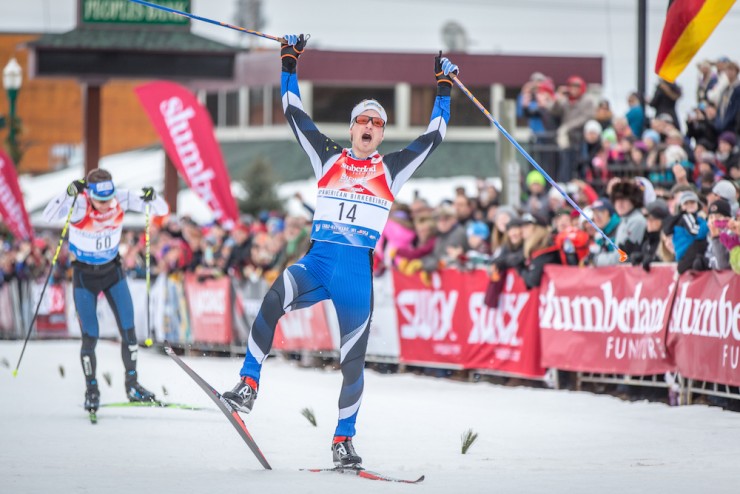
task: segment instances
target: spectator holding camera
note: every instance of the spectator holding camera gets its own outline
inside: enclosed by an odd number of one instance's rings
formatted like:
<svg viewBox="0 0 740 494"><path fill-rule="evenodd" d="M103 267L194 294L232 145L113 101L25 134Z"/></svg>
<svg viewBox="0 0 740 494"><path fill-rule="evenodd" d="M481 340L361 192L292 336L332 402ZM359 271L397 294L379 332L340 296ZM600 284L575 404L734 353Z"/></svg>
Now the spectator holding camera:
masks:
<svg viewBox="0 0 740 494"><path fill-rule="evenodd" d="M724 199L720 198L709 204L707 223L709 232L708 237L708 243L705 255L705 260L704 267L709 270L721 270L730 269L729 252L727 248L720 240L720 235L722 231L727 229L731 214L730 204Z"/></svg>

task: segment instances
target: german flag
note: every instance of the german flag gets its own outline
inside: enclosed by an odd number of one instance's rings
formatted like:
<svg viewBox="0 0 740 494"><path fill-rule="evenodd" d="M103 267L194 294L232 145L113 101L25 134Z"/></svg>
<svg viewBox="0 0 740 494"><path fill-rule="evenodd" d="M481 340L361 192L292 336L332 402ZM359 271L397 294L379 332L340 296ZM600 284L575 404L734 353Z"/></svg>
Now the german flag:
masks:
<svg viewBox="0 0 740 494"><path fill-rule="evenodd" d="M673 83L691 60L735 2L735 0L670 0L655 67L655 72L664 79Z"/></svg>

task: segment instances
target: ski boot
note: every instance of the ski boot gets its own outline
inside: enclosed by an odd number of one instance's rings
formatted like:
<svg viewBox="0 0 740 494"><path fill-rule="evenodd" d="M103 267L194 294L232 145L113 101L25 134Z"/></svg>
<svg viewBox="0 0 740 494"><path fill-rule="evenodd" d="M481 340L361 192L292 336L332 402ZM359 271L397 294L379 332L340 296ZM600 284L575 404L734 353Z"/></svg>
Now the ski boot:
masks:
<svg viewBox="0 0 740 494"><path fill-rule="evenodd" d="M100 396L99 389L96 382L94 381L88 385L85 394L85 398L84 407L87 411L95 413L99 407L100 401Z"/></svg>
<svg viewBox="0 0 740 494"><path fill-rule="evenodd" d="M139 384L138 381L132 381L126 383L126 392L129 402L157 402L154 394Z"/></svg>
<svg viewBox="0 0 740 494"><path fill-rule="evenodd" d="M258 385L254 379L247 377L242 377L237 385L230 391L223 393L222 397L229 402L229 403L235 410L246 413L250 413L252 409L257 396Z"/></svg>
<svg viewBox="0 0 740 494"><path fill-rule="evenodd" d="M335 436L332 445L333 461L336 467L343 468L348 468L361 469L362 459L357 454L353 446L351 437L343 436Z"/></svg>

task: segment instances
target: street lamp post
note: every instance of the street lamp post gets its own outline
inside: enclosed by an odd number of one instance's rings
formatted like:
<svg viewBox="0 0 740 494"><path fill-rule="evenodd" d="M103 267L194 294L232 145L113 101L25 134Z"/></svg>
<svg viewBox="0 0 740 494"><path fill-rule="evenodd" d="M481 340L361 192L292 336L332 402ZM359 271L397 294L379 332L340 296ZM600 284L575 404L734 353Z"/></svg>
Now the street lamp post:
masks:
<svg viewBox="0 0 740 494"><path fill-rule="evenodd" d="M6 90L9 102L9 116L8 120L9 130L7 140L9 154L15 163L16 167L19 166L21 155L17 140L17 135L19 124L16 114L16 106L17 96L22 84L23 75L21 66L13 56L3 70L3 85Z"/></svg>

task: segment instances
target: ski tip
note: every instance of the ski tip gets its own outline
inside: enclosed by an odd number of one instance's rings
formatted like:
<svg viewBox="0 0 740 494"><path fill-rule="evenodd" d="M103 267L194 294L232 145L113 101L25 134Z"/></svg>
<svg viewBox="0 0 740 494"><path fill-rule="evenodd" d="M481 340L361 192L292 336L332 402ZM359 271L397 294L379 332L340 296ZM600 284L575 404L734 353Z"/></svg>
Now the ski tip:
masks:
<svg viewBox="0 0 740 494"><path fill-rule="evenodd" d="M151 338L147 338L145 341L145 346L147 347L151 347L153 344L153 342Z"/></svg>

